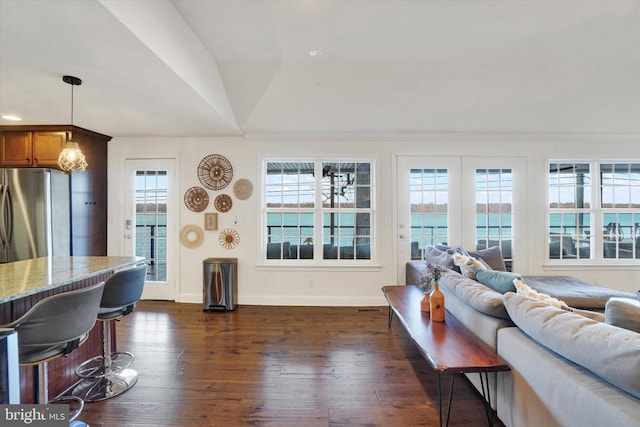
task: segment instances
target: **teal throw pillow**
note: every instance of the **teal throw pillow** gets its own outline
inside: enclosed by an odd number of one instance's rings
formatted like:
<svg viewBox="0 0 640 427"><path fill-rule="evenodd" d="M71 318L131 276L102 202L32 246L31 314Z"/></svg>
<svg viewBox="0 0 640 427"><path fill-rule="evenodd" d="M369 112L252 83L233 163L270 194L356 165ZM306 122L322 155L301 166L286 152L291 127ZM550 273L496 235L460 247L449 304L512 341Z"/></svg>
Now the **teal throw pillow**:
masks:
<svg viewBox="0 0 640 427"><path fill-rule="evenodd" d="M498 292L504 294L508 292L517 292L513 281L515 279L521 279L521 275L516 273L499 271L497 270L480 270L474 269L477 281L484 285L493 289Z"/></svg>

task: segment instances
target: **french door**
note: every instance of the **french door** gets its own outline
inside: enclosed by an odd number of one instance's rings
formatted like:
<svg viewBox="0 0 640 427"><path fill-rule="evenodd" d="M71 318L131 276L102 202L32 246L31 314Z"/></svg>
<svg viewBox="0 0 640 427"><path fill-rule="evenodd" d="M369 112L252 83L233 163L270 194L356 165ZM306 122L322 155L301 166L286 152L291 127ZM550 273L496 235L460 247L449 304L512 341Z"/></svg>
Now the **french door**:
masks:
<svg viewBox="0 0 640 427"><path fill-rule="evenodd" d="M515 157L492 157L398 156L397 161L397 208L397 254L399 283L404 283L405 265L410 260L422 259L422 250L428 245L462 246L473 250L493 246L500 246L508 267L512 269L517 240L525 241L526 229L524 212L526 212L527 176L526 159ZM518 247L518 268L526 268L528 254L524 244Z"/></svg>
<svg viewBox="0 0 640 427"><path fill-rule="evenodd" d="M142 299L175 300L176 290L177 264L178 254L174 253L178 239L176 230L177 216L177 207L174 201L179 199L177 195L175 159L127 159L126 164L124 229L123 240L125 255L144 257L147 265L147 275Z"/></svg>

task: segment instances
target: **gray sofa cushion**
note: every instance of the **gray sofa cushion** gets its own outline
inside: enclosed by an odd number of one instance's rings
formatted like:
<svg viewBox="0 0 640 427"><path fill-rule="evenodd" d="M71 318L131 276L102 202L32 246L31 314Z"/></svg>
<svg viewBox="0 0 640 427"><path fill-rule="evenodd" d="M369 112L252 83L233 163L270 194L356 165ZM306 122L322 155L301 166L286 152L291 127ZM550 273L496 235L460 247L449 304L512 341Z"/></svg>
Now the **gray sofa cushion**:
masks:
<svg viewBox="0 0 640 427"><path fill-rule="evenodd" d="M507 271L500 247L498 246L489 247L489 248L473 251L468 251L469 255L474 257L474 258L483 260L491 269L501 271Z"/></svg>
<svg viewBox="0 0 640 427"><path fill-rule="evenodd" d="M604 313L605 323L615 326L631 330L640 333L640 301L628 298L611 298L606 304Z"/></svg>
<svg viewBox="0 0 640 427"><path fill-rule="evenodd" d="M608 325L549 305L526 296L508 292L504 297L506 310L515 324L529 336L543 346L580 365L635 397L640 398L640 334Z"/></svg>
<svg viewBox="0 0 640 427"><path fill-rule="evenodd" d="M486 286L471 279L465 277L458 273L450 272L443 275L439 283L442 287L446 287L449 291L466 304L475 309L490 316L508 320L509 317L504 306L502 294Z"/></svg>
<svg viewBox="0 0 640 427"><path fill-rule="evenodd" d="M406 267L406 272L405 285L417 285L426 269L427 265L425 261L418 260L415 260L407 262Z"/></svg>
<svg viewBox="0 0 640 427"><path fill-rule="evenodd" d="M634 298L634 294L591 284L570 276L523 276L524 282L532 288L539 292L545 293L553 297L565 302L571 307L584 309L604 311L605 305L608 300L613 297L630 298Z"/></svg>
<svg viewBox="0 0 640 427"><path fill-rule="evenodd" d="M437 248L433 246L427 245L424 249L425 260L426 264L436 264L441 265L457 272L461 271L459 267L455 265L453 258L453 254L458 253L462 253L466 254L466 250L465 252L464 249L454 247L443 250ZM446 247L440 247L444 249Z"/></svg>
<svg viewBox="0 0 640 427"><path fill-rule="evenodd" d="M496 406L499 418L506 426L519 427L637 427L640 419L640 400L613 385L581 366L557 355L556 353L537 343L519 328L501 328L498 332L499 353L511 367L513 371L504 373L499 381Z"/></svg>

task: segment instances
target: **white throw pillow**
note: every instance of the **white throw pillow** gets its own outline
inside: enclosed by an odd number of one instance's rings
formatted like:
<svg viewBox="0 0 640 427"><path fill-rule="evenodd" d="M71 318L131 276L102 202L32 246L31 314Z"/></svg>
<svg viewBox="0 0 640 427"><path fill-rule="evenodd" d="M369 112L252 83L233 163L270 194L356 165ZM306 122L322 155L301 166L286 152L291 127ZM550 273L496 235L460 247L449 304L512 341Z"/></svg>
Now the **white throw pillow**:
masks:
<svg viewBox="0 0 640 427"><path fill-rule="evenodd" d="M553 306L567 310L570 310L569 306L563 301L559 300L544 293L539 292L533 289L527 285L520 279L514 279L513 282L516 288L518 294L522 294L541 301Z"/></svg>
<svg viewBox="0 0 640 427"><path fill-rule="evenodd" d="M454 264L459 267L463 276L476 280L476 276L474 270L486 270L486 266L475 258L471 256L463 255L458 253L454 253L453 258Z"/></svg>

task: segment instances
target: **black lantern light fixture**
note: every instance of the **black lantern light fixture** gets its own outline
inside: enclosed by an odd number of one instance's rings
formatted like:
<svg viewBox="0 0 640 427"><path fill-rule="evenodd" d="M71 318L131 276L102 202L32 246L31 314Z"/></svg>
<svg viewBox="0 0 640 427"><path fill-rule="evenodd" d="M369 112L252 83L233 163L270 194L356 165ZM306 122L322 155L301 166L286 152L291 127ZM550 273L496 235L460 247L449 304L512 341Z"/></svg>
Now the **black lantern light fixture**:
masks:
<svg viewBox="0 0 640 427"><path fill-rule="evenodd" d="M64 148L60 154L57 162L59 167L65 172L74 171L84 171L88 165L84 156L81 151L78 143L72 140L72 133L71 131L69 138L66 142ZM81 79L73 76L64 75L62 79L66 83L71 84L71 125L73 129L73 87L77 85L81 85L82 81Z"/></svg>

